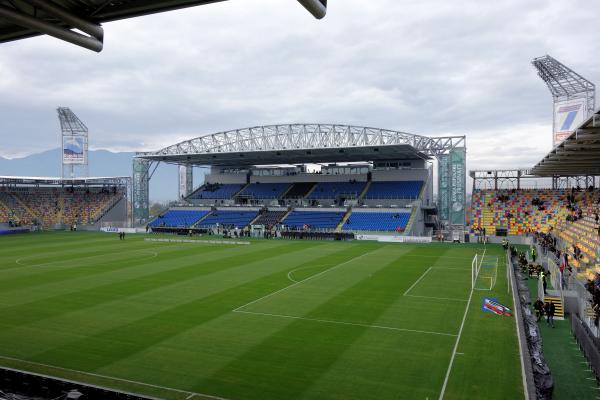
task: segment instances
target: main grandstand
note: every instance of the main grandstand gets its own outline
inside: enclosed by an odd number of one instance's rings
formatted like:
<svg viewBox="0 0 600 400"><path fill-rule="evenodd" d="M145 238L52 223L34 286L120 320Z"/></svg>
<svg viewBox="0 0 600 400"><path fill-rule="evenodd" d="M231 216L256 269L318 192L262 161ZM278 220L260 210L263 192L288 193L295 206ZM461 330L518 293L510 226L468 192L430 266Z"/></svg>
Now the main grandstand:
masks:
<svg viewBox="0 0 600 400"><path fill-rule="evenodd" d="M202 232L219 227L229 227L244 230L261 229L273 234L282 231L377 233L416 237L432 236L434 229L464 234L465 162L465 137L426 137L388 130L342 125L299 124L254 127L209 135L173 145L153 153L139 154L134 161L134 216L137 222L147 222L153 230L196 229ZM149 182L152 172L161 163L180 164L180 205L150 220L148 214ZM192 190L189 184L192 180L192 167L211 165L203 185ZM439 195L434 199L434 159L437 163Z"/></svg>

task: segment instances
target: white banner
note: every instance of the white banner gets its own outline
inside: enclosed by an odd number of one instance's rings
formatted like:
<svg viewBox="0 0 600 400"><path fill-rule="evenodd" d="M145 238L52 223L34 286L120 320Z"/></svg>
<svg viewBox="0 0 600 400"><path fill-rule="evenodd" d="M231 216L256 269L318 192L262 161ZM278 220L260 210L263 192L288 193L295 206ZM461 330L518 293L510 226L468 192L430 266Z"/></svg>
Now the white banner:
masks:
<svg viewBox="0 0 600 400"><path fill-rule="evenodd" d="M586 99L580 98L555 103L554 118L554 126L553 145L554 147L558 145L568 137L585 119L587 115L587 107Z"/></svg>
<svg viewBox="0 0 600 400"><path fill-rule="evenodd" d="M63 153L63 164L86 164L87 154L87 137L82 135L72 135L68 136L63 136L63 141L62 145Z"/></svg>
<svg viewBox="0 0 600 400"><path fill-rule="evenodd" d="M432 243L432 237L407 236L399 236L383 235L361 234L355 235L357 240L369 240L387 243Z"/></svg>

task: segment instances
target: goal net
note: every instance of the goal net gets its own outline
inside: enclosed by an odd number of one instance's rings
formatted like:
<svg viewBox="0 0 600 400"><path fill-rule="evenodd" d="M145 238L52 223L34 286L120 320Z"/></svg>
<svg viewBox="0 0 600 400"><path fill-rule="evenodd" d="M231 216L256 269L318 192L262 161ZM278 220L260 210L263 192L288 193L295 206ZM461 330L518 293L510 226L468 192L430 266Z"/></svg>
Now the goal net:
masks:
<svg viewBox="0 0 600 400"><path fill-rule="evenodd" d="M499 261L497 256L479 256L477 253L472 260L472 290L492 290L495 286L497 278L498 266Z"/></svg>

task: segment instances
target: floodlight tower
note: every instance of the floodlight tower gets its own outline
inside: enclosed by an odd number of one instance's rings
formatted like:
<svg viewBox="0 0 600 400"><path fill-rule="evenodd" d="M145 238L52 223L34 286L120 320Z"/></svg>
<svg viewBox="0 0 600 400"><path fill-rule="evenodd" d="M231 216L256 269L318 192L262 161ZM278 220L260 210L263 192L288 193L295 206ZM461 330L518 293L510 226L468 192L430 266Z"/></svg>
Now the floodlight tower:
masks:
<svg viewBox="0 0 600 400"><path fill-rule="evenodd" d="M88 129L85 125L69 108L63 107L57 108L61 129L61 173L63 178L67 177L71 178L75 178L75 166L83 167L84 171L84 176L88 177ZM67 169L67 174L64 173Z"/></svg>
<svg viewBox="0 0 600 400"><path fill-rule="evenodd" d="M536 58L532 61L533 66L537 69L539 75L544 81L548 87L553 97L554 110L553 129L553 147L557 146L561 142L568 137L581 122L595 111L595 85L585 78L549 55Z"/></svg>

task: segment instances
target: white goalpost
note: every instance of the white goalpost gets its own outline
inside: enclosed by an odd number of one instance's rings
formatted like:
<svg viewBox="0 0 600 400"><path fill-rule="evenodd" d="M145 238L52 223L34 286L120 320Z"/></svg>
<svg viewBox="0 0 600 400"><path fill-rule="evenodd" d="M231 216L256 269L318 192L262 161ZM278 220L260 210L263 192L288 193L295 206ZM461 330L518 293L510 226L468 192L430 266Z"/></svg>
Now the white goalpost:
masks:
<svg viewBox="0 0 600 400"><path fill-rule="evenodd" d="M476 253L473 258L471 266L471 270L472 274L471 273L472 281L472 289L475 288L475 285L479 271L480 265L479 267L478 258L478 254Z"/></svg>

